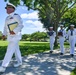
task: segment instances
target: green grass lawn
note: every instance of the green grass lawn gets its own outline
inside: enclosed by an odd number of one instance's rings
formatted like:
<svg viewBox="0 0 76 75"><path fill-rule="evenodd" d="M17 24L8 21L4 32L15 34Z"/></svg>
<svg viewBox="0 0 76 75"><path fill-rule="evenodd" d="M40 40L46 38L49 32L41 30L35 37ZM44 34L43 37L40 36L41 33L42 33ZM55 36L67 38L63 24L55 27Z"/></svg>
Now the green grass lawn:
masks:
<svg viewBox="0 0 76 75"><path fill-rule="evenodd" d="M76 67L73 71L72 69L71 75L76 75Z"/></svg>
<svg viewBox="0 0 76 75"><path fill-rule="evenodd" d="M46 51L49 51L50 49L49 42L32 42L20 41L19 43L22 56L28 55L31 54L38 53ZM7 49L8 42L6 41L0 41L0 60L2 60L4 56ZM55 49L59 48L59 44L58 46L55 46L54 49ZM68 47L68 43L65 43L65 47Z"/></svg>
<svg viewBox="0 0 76 75"><path fill-rule="evenodd" d="M50 49L49 46L49 42L32 42L20 41L19 43L22 56L31 54L38 53L46 51ZM2 60L5 54L7 48L8 42L6 41L0 41L0 60Z"/></svg>
<svg viewBox="0 0 76 75"><path fill-rule="evenodd" d="M25 42L21 41L20 44L20 48L22 55L22 56L30 54L38 53L43 52L49 50L49 43L47 42Z"/></svg>

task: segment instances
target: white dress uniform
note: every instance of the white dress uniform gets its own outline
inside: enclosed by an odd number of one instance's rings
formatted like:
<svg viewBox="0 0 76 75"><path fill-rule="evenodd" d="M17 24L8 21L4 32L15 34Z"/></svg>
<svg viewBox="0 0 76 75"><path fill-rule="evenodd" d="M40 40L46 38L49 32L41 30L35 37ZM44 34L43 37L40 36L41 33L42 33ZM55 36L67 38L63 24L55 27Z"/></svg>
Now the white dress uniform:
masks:
<svg viewBox="0 0 76 75"><path fill-rule="evenodd" d="M62 32L62 36L58 36L59 38L60 48L62 55L65 51L64 50L64 43L66 35L66 31L64 29L60 29L59 32Z"/></svg>
<svg viewBox="0 0 76 75"><path fill-rule="evenodd" d="M21 38L21 31L23 27L22 20L18 14L12 13L10 14L8 14L10 15L6 18L5 23L3 34L4 35L6 36L7 34L7 39L9 43L7 49L7 51L4 58L2 65L3 67L7 67L14 53L15 53L16 59L18 62L18 63L22 63L21 52L20 54L19 44L18 46L19 41ZM15 34L13 35L10 34L8 26L10 24L14 23L17 22L18 24L18 26L13 30Z"/></svg>
<svg viewBox="0 0 76 75"><path fill-rule="evenodd" d="M74 55L75 41L76 39L76 30L74 29L75 30L71 30L69 29L67 33L67 37L69 38L70 48L70 54L73 54Z"/></svg>
<svg viewBox="0 0 76 75"><path fill-rule="evenodd" d="M56 35L56 33L53 29L51 32L50 30L48 35L50 36L50 51L53 51L54 44Z"/></svg>

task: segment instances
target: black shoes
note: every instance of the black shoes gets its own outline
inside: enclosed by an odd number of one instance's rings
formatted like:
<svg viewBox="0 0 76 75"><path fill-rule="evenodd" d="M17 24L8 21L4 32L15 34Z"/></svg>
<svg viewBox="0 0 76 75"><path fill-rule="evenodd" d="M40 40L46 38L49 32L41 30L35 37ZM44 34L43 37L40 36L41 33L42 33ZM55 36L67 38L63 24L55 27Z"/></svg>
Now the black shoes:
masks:
<svg viewBox="0 0 76 75"><path fill-rule="evenodd" d="M50 51L50 53L53 53L53 51Z"/></svg>
<svg viewBox="0 0 76 75"><path fill-rule="evenodd" d="M70 54L72 58L73 56L74 58L74 54Z"/></svg>
<svg viewBox="0 0 76 75"><path fill-rule="evenodd" d="M60 55L63 55L63 53L60 53Z"/></svg>

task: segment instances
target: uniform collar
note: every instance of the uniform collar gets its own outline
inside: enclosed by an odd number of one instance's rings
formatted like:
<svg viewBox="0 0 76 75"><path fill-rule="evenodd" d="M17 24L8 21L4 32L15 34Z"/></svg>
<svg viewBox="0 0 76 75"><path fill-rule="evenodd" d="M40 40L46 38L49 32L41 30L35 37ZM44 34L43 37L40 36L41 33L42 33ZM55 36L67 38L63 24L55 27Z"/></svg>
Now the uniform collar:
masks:
<svg viewBox="0 0 76 75"><path fill-rule="evenodd" d="M60 29L62 31L65 29Z"/></svg>
<svg viewBox="0 0 76 75"><path fill-rule="evenodd" d="M74 31L74 29L69 29L72 31Z"/></svg>
<svg viewBox="0 0 76 75"><path fill-rule="evenodd" d="M53 32L53 30L52 30L49 32Z"/></svg>
<svg viewBox="0 0 76 75"><path fill-rule="evenodd" d="M9 16L13 16L14 15L14 11L13 13L10 13Z"/></svg>

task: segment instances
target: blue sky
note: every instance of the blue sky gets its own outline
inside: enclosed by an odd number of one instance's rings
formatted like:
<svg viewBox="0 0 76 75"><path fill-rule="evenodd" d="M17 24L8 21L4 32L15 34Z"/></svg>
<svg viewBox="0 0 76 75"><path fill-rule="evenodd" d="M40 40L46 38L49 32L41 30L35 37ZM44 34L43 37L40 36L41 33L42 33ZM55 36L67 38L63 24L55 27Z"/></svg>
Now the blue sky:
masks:
<svg viewBox="0 0 76 75"><path fill-rule="evenodd" d="M43 24L39 21L38 20L38 11L34 11L32 10L28 11L27 8L28 7L23 6L19 6L17 7L15 12L19 14L21 17L22 18L24 27L22 31L22 34L29 34L33 33L37 31L41 31L41 32L45 30L44 28L43 30ZM1 10L0 15L0 31L4 32L3 31L3 29L5 22L5 18L6 18L8 14L7 15L5 8L6 4L7 3L3 1L5 0L0 0L0 12Z"/></svg>

